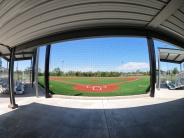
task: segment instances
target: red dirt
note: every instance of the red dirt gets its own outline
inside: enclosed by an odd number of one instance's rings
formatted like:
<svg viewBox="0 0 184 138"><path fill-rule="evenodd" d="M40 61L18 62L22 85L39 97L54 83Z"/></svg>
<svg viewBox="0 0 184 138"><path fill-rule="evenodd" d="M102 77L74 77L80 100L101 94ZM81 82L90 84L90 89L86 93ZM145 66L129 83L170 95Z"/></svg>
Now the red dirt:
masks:
<svg viewBox="0 0 184 138"><path fill-rule="evenodd" d="M87 92L112 92L119 89L119 87L117 85L113 84L105 84L107 85L100 84L96 85L94 84L90 84L88 85L75 85L74 88L76 90Z"/></svg>
<svg viewBox="0 0 184 138"><path fill-rule="evenodd" d="M114 78L117 80L121 80L130 81L137 80L139 78L137 77L127 77L123 78Z"/></svg>
<svg viewBox="0 0 184 138"><path fill-rule="evenodd" d="M138 78L137 77L121 78L115 78L121 80L126 80L123 82L117 82L109 84L82 84L75 82L66 82L65 80L71 79L69 78L65 78L55 77L51 77L48 79L61 82L65 84L69 84L74 85L73 89L85 92L112 92L119 89L119 85L118 87L119 84L123 84L128 82L138 80ZM94 79L93 79L94 82L98 80Z"/></svg>

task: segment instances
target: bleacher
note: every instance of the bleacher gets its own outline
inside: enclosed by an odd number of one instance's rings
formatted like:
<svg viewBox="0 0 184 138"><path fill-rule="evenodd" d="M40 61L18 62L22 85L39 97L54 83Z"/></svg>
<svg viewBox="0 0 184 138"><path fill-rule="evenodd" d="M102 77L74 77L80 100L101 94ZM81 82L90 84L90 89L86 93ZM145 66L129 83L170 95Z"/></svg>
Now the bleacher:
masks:
<svg viewBox="0 0 184 138"><path fill-rule="evenodd" d="M168 88L172 90L182 88L184 88L184 72L182 72L176 75L176 80L174 82L170 81L166 81L166 84Z"/></svg>

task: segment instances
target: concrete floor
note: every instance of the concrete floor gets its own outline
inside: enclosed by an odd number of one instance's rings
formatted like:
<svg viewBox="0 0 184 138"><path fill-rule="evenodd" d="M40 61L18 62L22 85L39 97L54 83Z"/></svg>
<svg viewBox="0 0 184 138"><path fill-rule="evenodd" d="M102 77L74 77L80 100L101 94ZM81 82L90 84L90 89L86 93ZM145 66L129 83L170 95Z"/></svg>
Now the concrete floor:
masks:
<svg viewBox="0 0 184 138"><path fill-rule="evenodd" d="M73 99L64 97L62 98L55 98L45 99L44 97L36 98L31 96L17 98L17 103L19 104L19 108L15 110L8 109L7 107L9 99L4 97L0 97L0 101L5 98L8 101L0 104L0 138L149 138L184 138L184 99L170 98L154 98L146 97L115 99L100 99L96 100L84 99Z"/></svg>
<svg viewBox="0 0 184 138"><path fill-rule="evenodd" d="M164 98L178 98L176 99L183 98L184 96L184 88L182 89L173 90L169 90L166 85L167 84L161 84L161 86L160 90L156 89L155 96L155 97Z"/></svg>

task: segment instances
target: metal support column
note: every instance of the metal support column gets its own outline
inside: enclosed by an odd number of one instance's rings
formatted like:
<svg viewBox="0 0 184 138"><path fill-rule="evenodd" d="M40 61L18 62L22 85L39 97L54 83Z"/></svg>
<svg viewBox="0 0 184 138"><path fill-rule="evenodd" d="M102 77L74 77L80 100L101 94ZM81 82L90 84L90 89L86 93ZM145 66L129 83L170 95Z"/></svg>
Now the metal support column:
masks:
<svg viewBox="0 0 184 138"><path fill-rule="evenodd" d="M32 75L32 81L31 79L32 86L32 88L35 80L35 69L36 55L36 49L33 54L32 61L33 61L32 64L32 73L31 71Z"/></svg>
<svg viewBox="0 0 184 138"><path fill-rule="evenodd" d="M150 69L150 96L153 97L154 97L155 91L156 76L156 63L155 52L153 39L149 37L147 37L148 48L149 52Z"/></svg>
<svg viewBox="0 0 184 138"><path fill-rule="evenodd" d="M51 96L50 92L49 91L49 67L50 53L51 45L47 45L46 48L45 63L45 75L44 73L45 77L45 96L46 98L50 98Z"/></svg>
<svg viewBox="0 0 184 138"><path fill-rule="evenodd" d="M160 90L160 79L161 75L160 66L160 50L158 53L158 90Z"/></svg>
<svg viewBox="0 0 184 138"><path fill-rule="evenodd" d="M18 106L15 102L14 89L14 77L13 79L14 73L14 66L15 52L15 48L13 48L9 51L11 52L10 55L9 70L9 75L8 73L9 77L8 76L9 80L9 87L10 101L10 105L8 107L13 109L18 108Z"/></svg>
<svg viewBox="0 0 184 138"><path fill-rule="evenodd" d="M30 83L32 83L32 67L33 61L31 57L31 63L29 72L30 74L29 73L30 79Z"/></svg>
<svg viewBox="0 0 184 138"><path fill-rule="evenodd" d="M35 77L34 81L35 80L34 82L35 86L36 97L39 97L38 82L38 68L39 54L39 48L37 48L36 53L35 67L34 69L35 71L34 75L35 75L34 79Z"/></svg>

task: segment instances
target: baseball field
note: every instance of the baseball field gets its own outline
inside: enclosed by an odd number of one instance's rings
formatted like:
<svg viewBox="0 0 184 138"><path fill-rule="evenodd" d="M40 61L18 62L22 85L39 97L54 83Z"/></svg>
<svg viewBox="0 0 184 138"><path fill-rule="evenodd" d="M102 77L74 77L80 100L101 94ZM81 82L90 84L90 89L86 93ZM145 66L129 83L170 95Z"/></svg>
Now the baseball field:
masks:
<svg viewBox="0 0 184 138"><path fill-rule="evenodd" d="M140 76L120 77L62 77L50 76L49 79L50 80L49 89L55 94L67 95L78 96L118 96L133 95L144 94L148 92L149 90L150 83L149 78L149 76ZM44 80L43 76L39 76L39 84L43 86L44 88Z"/></svg>

